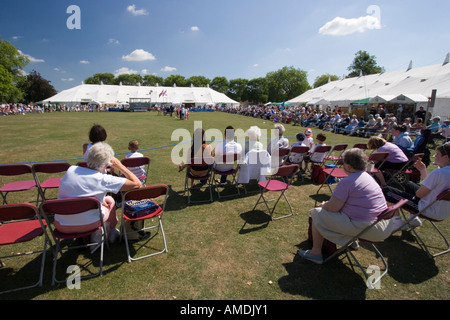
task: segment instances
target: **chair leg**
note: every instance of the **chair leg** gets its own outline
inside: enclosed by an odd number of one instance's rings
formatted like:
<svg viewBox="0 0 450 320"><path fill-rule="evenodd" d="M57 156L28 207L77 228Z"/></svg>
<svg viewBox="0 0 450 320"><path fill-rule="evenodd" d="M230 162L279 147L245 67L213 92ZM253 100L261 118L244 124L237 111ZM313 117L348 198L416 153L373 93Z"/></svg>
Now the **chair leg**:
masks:
<svg viewBox="0 0 450 320"><path fill-rule="evenodd" d="M424 240L420 237L414 228L411 230L421 246L423 247L430 259L431 258L432 259L436 257L447 253L450 252L450 245L448 241L444 235L433 221L429 221L434 228L439 234L445 243L447 247L448 248L444 250L434 254L430 251L429 247L425 244Z"/></svg>

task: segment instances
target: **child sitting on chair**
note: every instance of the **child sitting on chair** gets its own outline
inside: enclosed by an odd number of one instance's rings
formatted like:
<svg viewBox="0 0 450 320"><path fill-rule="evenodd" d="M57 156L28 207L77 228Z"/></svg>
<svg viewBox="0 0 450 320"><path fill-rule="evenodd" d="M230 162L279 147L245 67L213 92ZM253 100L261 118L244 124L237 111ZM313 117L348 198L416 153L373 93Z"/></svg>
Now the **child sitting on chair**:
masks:
<svg viewBox="0 0 450 320"><path fill-rule="evenodd" d="M133 140L129 142L128 149L130 152L124 157L126 158L130 158L143 157L145 156L141 153L137 152L139 149L139 143L137 140ZM145 177L146 174L144 166L141 166L137 167L129 167L128 169L134 174L141 180Z"/></svg>
<svg viewBox="0 0 450 320"><path fill-rule="evenodd" d="M326 135L322 133L319 133L316 138L316 142L317 143L312 146L308 156L306 157L305 158L305 170L309 169L308 168L308 163L312 161L313 162L322 162L327 153L320 152L322 153L315 153L315 149L320 146L326 146L325 142L326 138Z"/></svg>

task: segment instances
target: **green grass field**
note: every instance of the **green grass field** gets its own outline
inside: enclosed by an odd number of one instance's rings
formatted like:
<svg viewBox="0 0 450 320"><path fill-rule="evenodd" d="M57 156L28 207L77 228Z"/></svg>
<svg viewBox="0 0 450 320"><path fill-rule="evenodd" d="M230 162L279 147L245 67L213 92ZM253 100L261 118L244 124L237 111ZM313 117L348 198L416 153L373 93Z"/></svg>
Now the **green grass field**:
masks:
<svg viewBox="0 0 450 320"><path fill-rule="evenodd" d="M251 211L259 195L255 194L217 200L216 193L213 203L188 206L184 191L184 175L171 160L171 146L179 142L171 140L172 132L179 127L193 132L195 121L201 121L204 129L215 128L221 131L228 125L247 130L252 124L264 129L273 129L273 123L259 119L217 112L191 113L189 121L182 121L152 112L142 113L112 113L57 113L2 117L0 121L2 130L0 163L33 162L61 160L74 164L82 159L82 145L88 142L88 131L93 124L102 124L108 132L107 142L114 148L118 158L123 158L127 150L128 140L139 139L142 153L151 158L150 171L147 185L166 183L171 189L163 222L168 244L168 253L130 263L126 261L125 244L118 243L105 252L104 276L81 282L81 290L69 290L65 285L51 286L51 253L47 257L43 287L0 296L0 299L75 300L145 299L152 300L322 300L330 299L383 300L446 300L450 298L449 254L431 261L408 234L398 233L378 246L389 262L389 274L382 279L380 289L369 290L359 269L353 271L347 259L336 260L320 266L295 258L298 248L308 248L307 235L309 210L314 206L314 196L319 186L306 177L304 183L297 182L287 191L296 215L277 221L270 221L262 210ZM4 260L6 266L0 269L1 289L21 283L38 273L39 258L31 255L25 266L10 259ZM373 252L364 245L355 254L365 266L382 265ZM351 146L366 139L327 133L327 145L347 143ZM35 202L35 191L8 195L9 202ZM293 142L296 133L306 129L286 124L286 136ZM425 240L437 242L428 223L420 228ZM84 263L89 254L80 252L78 260L69 256L62 264ZM438 224L445 233L450 236L450 227L448 221ZM27 249L20 245L12 252L20 252ZM0 255L6 254L6 248L1 248ZM159 246L153 240L148 246Z"/></svg>

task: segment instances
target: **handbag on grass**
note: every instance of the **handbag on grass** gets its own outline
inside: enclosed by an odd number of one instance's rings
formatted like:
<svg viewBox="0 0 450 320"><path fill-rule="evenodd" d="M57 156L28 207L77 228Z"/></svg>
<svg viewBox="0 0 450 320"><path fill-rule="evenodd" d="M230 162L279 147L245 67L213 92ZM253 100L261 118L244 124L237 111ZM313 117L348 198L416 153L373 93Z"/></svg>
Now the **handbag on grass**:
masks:
<svg viewBox="0 0 450 320"><path fill-rule="evenodd" d="M143 200L130 200L125 202L124 213L129 217L133 219L139 218L145 216L146 216L158 210L160 206L150 199L145 199Z"/></svg>

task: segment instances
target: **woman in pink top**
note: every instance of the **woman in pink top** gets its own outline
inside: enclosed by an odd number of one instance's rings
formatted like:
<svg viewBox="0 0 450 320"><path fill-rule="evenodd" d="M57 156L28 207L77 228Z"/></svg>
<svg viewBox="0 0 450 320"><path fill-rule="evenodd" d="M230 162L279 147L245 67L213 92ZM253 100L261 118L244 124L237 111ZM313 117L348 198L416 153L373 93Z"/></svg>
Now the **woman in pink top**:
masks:
<svg viewBox="0 0 450 320"><path fill-rule="evenodd" d="M322 203L320 207L310 210L312 221L312 230L313 246L311 250L299 250L298 254L303 258L319 264L323 263L322 252L322 246L325 238L326 239L340 246L344 245L377 219L377 216L387 208L386 201L380 187L374 179L366 172L367 160L365 153L360 149L354 148L343 152L343 167L348 175L346 178L340 180L334 191L330 200ZM382 220L373 227L368 233L364 235L364 238L370 241L381 241L387 238L393 230L390 221Z"/></svg>
<svg viewBox="0 0 450 320"><path fill-rule="evenodd" d="M388 142L384 139L377 136L373 136L367 141L368 149L372 150L376 150L376 152L388 152L389 154L386 160L382 163L376 163L375 167L380 170L374 174L379 181L381 186L385 186L386 182L382 171L387 169L396 170L400 170L409 160L403 151L403 150L393 143Z"/></svg>

